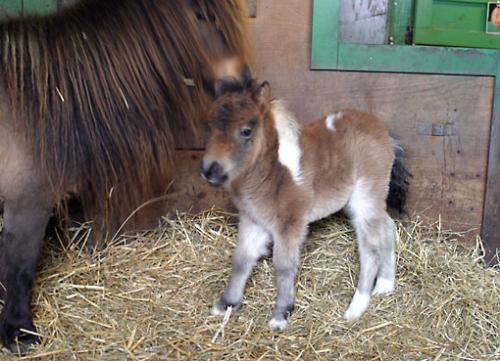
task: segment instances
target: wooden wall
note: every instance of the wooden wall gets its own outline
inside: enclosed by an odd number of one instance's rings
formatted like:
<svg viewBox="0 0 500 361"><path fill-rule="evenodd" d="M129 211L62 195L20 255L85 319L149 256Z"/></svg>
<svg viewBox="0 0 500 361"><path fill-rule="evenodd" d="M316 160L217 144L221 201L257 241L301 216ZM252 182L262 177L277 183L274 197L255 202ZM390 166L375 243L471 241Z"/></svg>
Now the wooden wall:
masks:
<svg viewBox="0 0 500 361"><path fill-rule="evenodd" d="M260 80L270 80L274 95L284 99L300 120L309 121L338 108L351 107L372 112L382 119L401 141L408 154L408 164L413 176L409 205L411 212L435 220L442 214L444 226L462 230L475 230L471 234L478 233L482 218L493 90L493 79L478 77L326 71L310 71L310 38L312 1L298 0L283 0L269 1L257 0L257 17L251 20L255 44L257 63L255 69ZM443 136L423 135L433 125L449 124L457 135Z"/></svg>
<svg viewBox="0 0 500 361"><path fill-rule="evenodd" d="M310 121L338 108L351 107L373 112L385 122L407 150L409 167L414 176L412 182L409 206L412 213L435 220L441 215L444 227L450 227L460 230L473 230L470 235L478 233L482 217L493 89L493 82L491 78L326 71L310 71L310 40L312 0L249 0L250 7L257 16L250 19L257 60L255 71L260 80L270 80L274 95L283 98L301 121ZM178 154L179 172L178 181L173 185L174 197L173 204L177 209L199 211L211 205L228 206L228 202L223 193L213 191L198 179L198 167L200 152L185 151ZM366 10L377 17L378 10L359 0L341 0L362 12ZM453 134L446 136L434 136L427 134L433 126L447 125L453 130ZM74 0L57 0L59 6ZM382 5L385 0L376 0ZM344 24L353 19L346 18Z"/></svg>
<svg viewBox="0 0 500 361"><path fill-rule="evenodd" d="M407 151L408 165L413 175L409 203L409 212L429 221L437 221L440 216L444 227L467 231L468 240L479 233L482 218L493 90L493 79L477 77L328 71L310 71L311 0L279 0L271 1L257 0L257 16L251 20L257 60L255 71L259 79L270 81L275 96L283 98L301 121L313 120L336 109L350 107L372 112L382 119L389 127L392 133L399 138ZM225 204L226 200L219 195L213 196L209 190L199 188L195 178L189 182L190 189L185 191L185 196L200 199L194 203L194 209L201 209L210 203ZM455 134L446 136L433 136L429 134L433 125L447 125ZM197 160L186 167L196 169Z"/></svg>

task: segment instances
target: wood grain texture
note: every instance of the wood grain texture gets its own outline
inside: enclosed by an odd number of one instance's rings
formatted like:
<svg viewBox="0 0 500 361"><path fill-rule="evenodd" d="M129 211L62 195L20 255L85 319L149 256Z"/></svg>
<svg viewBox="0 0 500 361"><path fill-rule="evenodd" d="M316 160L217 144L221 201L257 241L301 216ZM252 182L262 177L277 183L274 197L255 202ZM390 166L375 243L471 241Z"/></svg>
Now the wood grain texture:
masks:
<svg viewBox="0 0 500 361"><path fill-rule="evenodd" d="M498 106L500 103L500 70L496 78L495 94L496 102L495 100L494 114L492 118L488 168L487 187L485 198L482 237L485 241L486 256L486 260L493 264L498 263L500 259L496 256L500 257L500 107Z"/></svg>
<svg viewBox="0 0 500 361"><path fill-rule="evenodd" d="M262 3L258 18L252 19L258 63L256 69L259 79L271 81L274 95L284 99L300 120L312 120L337 108L352 107L372 112L386 122L393 133L400 138L408 153L408 164L413 176L409 205L411 212L435 220L441 214L444 227L451 227L458 230L472 230L471 237L479 232L482 219L493 86L493 78L480 78L453 76L309 71L310 55L311 2L302 0L291 0ZM439 124L452 123L457 130L457 136L439 137L417 135L418 124Z"/></svg>
<svg viewBox="0 0 500 361"><path fill-rule="evenodd" d="M351 43L374 44L384 44L386 40L386 28L388 8L388 0L373 0L369 1L361 0L341 0L340 7L340 32L342 41Z"/></svg>

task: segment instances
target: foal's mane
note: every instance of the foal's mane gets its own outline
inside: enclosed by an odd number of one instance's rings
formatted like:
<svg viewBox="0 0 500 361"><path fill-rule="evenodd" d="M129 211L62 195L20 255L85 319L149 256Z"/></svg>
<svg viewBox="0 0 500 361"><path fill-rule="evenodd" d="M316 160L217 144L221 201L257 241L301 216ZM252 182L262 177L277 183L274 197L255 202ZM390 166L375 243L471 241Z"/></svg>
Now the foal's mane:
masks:
<svg viewBox="0 0 500 361"><path fill-rule="evenodd" d="M249 53L244 18L244 5L241 0L212 1L208 0L87 0L60 13L49 17L14 20L0 24L0 72L12 113L10 120L15 130L31 143L34 158L48 175L55 193L63 192L68 185L75 185L79 191L87 214L91 217L102 213L107 206L121 219L141 203L164 193L171 175L173 153L177 139L191 139L198 129L200 112L210 99L202 87L202 75L209 72L207 55L202 46L203 40L191 4L196 4L217 28L228 50L246 59ZM196 86L187 88L185 78L192 78Z"/></svg>

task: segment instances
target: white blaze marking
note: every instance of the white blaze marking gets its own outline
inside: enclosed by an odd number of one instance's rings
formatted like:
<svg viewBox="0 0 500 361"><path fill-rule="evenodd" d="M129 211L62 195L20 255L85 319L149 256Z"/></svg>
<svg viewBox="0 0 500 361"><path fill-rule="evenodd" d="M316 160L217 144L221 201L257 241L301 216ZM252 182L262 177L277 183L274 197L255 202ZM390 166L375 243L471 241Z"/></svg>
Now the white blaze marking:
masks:
<svg viewBox="0 0 500 361"><path fill-rule="evenodd" d="M340 119L343 115L343 113L341 112L336 112L338 113L331 114L326 117L325 123L327 128L333 131L337 130L336 129L334 124L336 120Z"/></svg>
<svg viewBox="0 0 500 361"><path fill-rule="evenodd" d="M275 125L278 134L279 146L278 154L280 163L288 168L295 182L299 184L303 181L301 171L300 163L302 152L299 141L299 127L294 117L286 109L281 101L273 101L272 106L272 112L274 117Z"/></svg>

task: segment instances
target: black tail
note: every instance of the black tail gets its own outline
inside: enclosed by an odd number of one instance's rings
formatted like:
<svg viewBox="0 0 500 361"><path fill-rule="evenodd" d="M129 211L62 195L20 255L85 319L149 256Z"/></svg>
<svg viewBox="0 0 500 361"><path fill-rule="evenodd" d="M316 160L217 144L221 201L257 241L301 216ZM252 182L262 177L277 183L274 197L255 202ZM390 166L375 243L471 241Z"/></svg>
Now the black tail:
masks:
<svg viewBox="0 0 500 361"><path fill-rule="evenodd" d="M395 158L391 172L391 176L389 188L389 193L387 199L387 203L388 207L393 209L401 215L405 213L405 207L410 183L409 180L412 176L404 164L404 160L405 152L397 140L393 138L391 138Z"/></svg>

